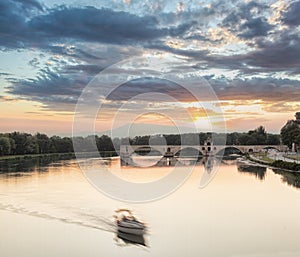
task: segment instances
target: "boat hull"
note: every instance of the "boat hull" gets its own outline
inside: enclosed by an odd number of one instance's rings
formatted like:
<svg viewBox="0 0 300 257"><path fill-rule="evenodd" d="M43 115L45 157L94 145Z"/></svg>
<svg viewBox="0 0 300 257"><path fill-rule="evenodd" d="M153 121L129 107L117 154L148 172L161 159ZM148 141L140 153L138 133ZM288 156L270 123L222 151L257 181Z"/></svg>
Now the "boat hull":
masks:
<svg viewBox="0 0 300 257"><path fill-rule="evenodd" d="M118 231L129 234L136 235L140 235L138 236L144 235L145 231L144 229L138 228L132 228L120 226L118 226Z"/></svg>
<svg viewBox="0 0 300 257"><path fill-rule="evenodd" d="M118 235L117 233L118 238L122 239L125 243L130 244L136 244L146 246L146 243L144 237L141 235L139 235L129 234L118 231Z"/></svg>

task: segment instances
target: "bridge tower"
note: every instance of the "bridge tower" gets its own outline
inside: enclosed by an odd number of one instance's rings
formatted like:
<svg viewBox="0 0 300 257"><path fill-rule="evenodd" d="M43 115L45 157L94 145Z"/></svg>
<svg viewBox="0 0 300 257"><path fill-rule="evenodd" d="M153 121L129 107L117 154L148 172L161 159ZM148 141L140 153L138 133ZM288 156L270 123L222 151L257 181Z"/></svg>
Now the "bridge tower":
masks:
<svg viewBox="0 0 300 257"><path fill-rule="evenodd" d="M214 155L214 152L215 148L213 144L213 142L211 138L212 137L208 137L204 142L204 145L202 147L202 149L201 149L204 156Z"/></svg>

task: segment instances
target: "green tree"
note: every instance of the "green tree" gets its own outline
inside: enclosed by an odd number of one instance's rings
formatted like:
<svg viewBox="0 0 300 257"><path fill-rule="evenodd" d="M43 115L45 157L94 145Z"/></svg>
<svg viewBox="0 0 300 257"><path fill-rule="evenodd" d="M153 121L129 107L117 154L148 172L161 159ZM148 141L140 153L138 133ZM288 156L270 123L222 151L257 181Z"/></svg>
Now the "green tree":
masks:
<svg viewBox="0 0 300 257"><path fill-rule="evenodd" d="M102 135L101 137L97 137L96 141L98 150L101 151L113 151L115 150L113 144L113 143L110 137L106 135Z"/></svg>
<svg viewBox="0 0 300 257"><path fill-rule="evenodd" d="M180 135L176 135L173 134L169 135L164 135L164 136L166 139L167 145L180 145L181 143L181 139Z"/></svg>
<svg viewBox="0 0 300 257"><path fill-rule="evenodd" d="M46 134L42 134L38 133L35 135L37 142L37 143L39 147L39 152L40 154L47 153L51 152L51 142L49 138Z"/></svg>
<svg viewBox="0 0 300 257"><path fill-rule="evenodd" d="M39 149L39 147L36 138L32 136L33 135L26 133L14 132L7 135L15 142L15 148L12 154L22 155L25 154L33 154L38 153Z"/></svg>
<svg viewBox="0 0 300 257"><path fill-rule="evenodd" d="M231 133L227 134L226 143L228 145L237 145L241 142L239 142L240 133L234 132L235 133Z"/></svg>
<svg viewBox="0 0 300 257"><path fill-rule="evenodd" d="M278 135L272 134L268 134L267 137L267 142L265 142L269 145L279 145L280 143L280 136Z"/></svg>
<svg viewBox="0 0 300 257"><path fill-rule="evenodd" d="M58 136L53 136L50 138L52 145L53 143L53 151L58 153L62 153L73 152L73 146L72 139L67 137L62 138Z"/></svg>
<svg viewBox="0 0 300 257"><path fill-rule="evenodd" d="M259 127L255 129L253 133L251 135L253 139L254 143L255 142L254 144L261 145L265 145L267 142L267 134L265 128L263 126L259 126Z"/></svg>
<svg viewBox="0 0 300 257"><path fill-rule="evenodd" d="M257 141L253 135L254 134L244 133L240 135L239 140L240 145L254 145L258 142Z"/></svg>
<svg viewBox="0 0 300 257"><path fill-rule="evenodd" d="M300 145L300 127L296 122L292 121L288 121L285 126L281 129L281 133L280 133L283 144L289 145L287 146L290 148L291 148L293 143L295 143L298 145Z"/></svg>
<svg viewBox="0 0 300 257"><path fill-rule="evenodd" d="M10 141L8 137L1 136L0 139L0 155L7 155L11 154L11 146Z"/></svg>

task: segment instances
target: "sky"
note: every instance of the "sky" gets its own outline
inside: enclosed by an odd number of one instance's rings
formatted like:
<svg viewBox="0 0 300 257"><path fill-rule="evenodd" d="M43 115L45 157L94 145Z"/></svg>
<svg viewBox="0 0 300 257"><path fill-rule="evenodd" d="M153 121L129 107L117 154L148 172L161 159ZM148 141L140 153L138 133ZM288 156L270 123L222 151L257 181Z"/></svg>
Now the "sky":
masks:
<svg viewBox="0 0 300 257"><path fill-rule="evenodd" d="M265 126L268 132L278 133L287 120L293 118L295 112L300 110L300 1L265 1L231 0L227 1L191 0L179 1L167 0L44 0L0 0L0 132L22 131L33 133L38 131L49 134L71 135L76 117L80 120L76 126L78 133L90 133L93 127L97 132L109 131L116 128L137 127L141 130L151 127L175 127L186 128L196 126L198 131L248 131L261 125ZM81 111L79 106L84 99L85 105Z"/></svg>

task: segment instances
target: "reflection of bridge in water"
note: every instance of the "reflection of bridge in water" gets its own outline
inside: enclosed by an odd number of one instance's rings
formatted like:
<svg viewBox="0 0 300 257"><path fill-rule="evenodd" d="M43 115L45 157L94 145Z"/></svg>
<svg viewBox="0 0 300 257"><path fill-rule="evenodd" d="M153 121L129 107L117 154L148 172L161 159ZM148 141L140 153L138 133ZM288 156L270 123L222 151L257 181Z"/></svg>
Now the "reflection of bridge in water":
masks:
<svg viewBox="0 0 300 257"><path fill-rule="evenodd" d="M175 157L153 156L145 156L131 155L133 156L128 156L120 159L121 163L121 166L125 166L146 167L165 167L170 166L170 167L174 166L178 167L189 166L195 166L204 165L206 171L210 171L214 167L216 163L220 164L222 162L222 157L213 156L195 157L192 156L188 157L187 156L183 157L173 156ZM238 156L234 157L237 158Z"/></svg>

